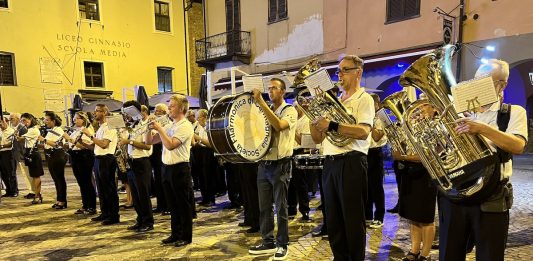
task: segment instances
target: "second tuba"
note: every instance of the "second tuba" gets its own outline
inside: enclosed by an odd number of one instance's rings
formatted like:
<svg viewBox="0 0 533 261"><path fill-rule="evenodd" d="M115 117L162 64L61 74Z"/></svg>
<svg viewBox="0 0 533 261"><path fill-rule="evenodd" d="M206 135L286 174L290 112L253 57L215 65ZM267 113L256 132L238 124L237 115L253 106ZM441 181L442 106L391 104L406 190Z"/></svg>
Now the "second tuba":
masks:
<svg viewBox="0 0 533 261"><path fill-rule="evenodd" d="M376 115L384 124L384 130L394 151L396 151L404 155L410 155L412 152L412 147L401 126L403 119L403 114L411 102L408 100L406 91L399 91L386 97L381 103L382 108L377 111Z"/></svg>
<svg viewBox="0 0 533 261"><path fill-rule="evenodd" d="M500 167L496 156L485 141L480 135L458 134L454 130L458 116L449 97L450 90L456 82L451 69L451 59L456 47L452 45L447 45L427 54L415 61L401 76L399 80L400 84L405 87L414 87L422 91L428 97L411 103L403 115L402 128L413 146L422 163L441 192L450 199L457 202L472 201L486 197L491 191L496 183L495 168Z"/></svg>
<svg viewBox="0 0 533 261"><path fill-rule="evenodd" d="M294 86L296 89L300 89L296 95L296 100L298 105L310 120L313 121L318 118L323 117L331 119L338 123L353 124L357 123L356 119L352 116L337 98L330 90L326 91L315 91L315 95L312 96L309 89L305 87L303 80L305 77L320 69L320 64L317 59L313 59L305 64L298 72L294 81ZM326 134L326 138L333 144L339 147L343 147L352 142L352 138L344 136L334 131L328 131Z"/></svg>

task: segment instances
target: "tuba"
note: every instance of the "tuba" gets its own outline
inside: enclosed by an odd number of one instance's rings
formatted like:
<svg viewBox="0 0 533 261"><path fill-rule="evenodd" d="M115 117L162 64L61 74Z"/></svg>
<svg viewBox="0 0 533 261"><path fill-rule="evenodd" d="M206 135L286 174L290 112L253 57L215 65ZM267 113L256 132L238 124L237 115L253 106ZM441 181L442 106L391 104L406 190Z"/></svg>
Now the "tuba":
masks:
<svg viewBox="0 0 533 261"><path fill-rule="evenodd" d="M320 90L315 91L315 96L311 96L310 90L306 88L298 91L296 95L297 106L300 107L307 117L312 121L320 117L324 117L329 118L339 123L351 124L355 124L357 123L355 119L338 100L336 96L329 91L324 92ZM320 68L320 64L316 58L315 58L305 64L298 72L294 80L294 88L301 88L305 87L303 80L304 78ZM351 138L341 135L334 131L328 131L326 134L326 138L333 144L339 147L343 147L352 142Z"/></svg>
<svg viewBox="0 0 533 261"><path fill-rule="evenodd" d="M384 130L390 142L392 149L404 155L408 155L412 154L412 145L409 144L409 140L406 136L401 126L403 119L403 112L405 112L410 103L407 97L407 93L404 91L400 91L387 96L381 103L382 108L376 112L376 116L384 123Z"/></svg>
<svg viewBox="0 0 533 261"><path fill-rule="evenodd" d="M418 100L409 105L403 116L402 128L432 179L439 189L447 197L453 201L460 202L466 202L485 198L495 184L494 180L500 177L494 174L495 168L499 167L497 157L480 135L463 134L459 135L454 130L458 116L449 97L450 89L456 82L451 69L451 59L456 47L452 45L446 45L418 59L400 76L399 83L405 87L414 87L425 93L427 99Z"/></svg>

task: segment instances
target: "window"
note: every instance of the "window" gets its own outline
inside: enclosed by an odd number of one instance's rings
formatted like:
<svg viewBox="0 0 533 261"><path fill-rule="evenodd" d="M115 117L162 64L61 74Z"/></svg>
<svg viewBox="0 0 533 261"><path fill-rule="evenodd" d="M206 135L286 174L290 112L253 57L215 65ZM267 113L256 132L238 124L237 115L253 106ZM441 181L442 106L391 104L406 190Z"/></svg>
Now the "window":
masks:
<svg viewBox="0 0 533 261"><path fill-rule="evenodd" d="M387 18L386 23L392 23L413 18L420 16L420 0L387 0Z"/></svg>
<svg viewBox="0 0 533 261"><path fill-rule="evenodd" d="M158 82L158 91L161 93L167 92L171 92L172 90L172 72L173 68L167 67L159 67L157 68Z"/></svg>
<svg viewBox="0 0 533 261"><path fill-rule="evenodd" d="M95 62L84 62L84 66L85 84L86 87L104 87L103 63Z"/></svg>
<svg viewBox="0 0 533 261"><path fill-rule="evenodd" d="M10 7L8 5L8 0L0 0L0 8L6 8Z"/></svg>
<svg viewBox="0 0 533 261"><path fill-rule="evenodd" d="M158 1L154 1L155 21L156 30L170 32L170 18L169 3L162 2Z"/></svg>
<svg viewBox="0 0 533 261"><path fill-rule="evenodd" d="M288 18L287 4L287 0L269 0L268 21L268 23L274 23Z"/></svg>
<svg viewBox="0 0 533 261"><path fill-rule="evenodd" d="M239 31L241 27L240 24L240 0L227 0L225 1L226 13L226 31L229 32L234 30Z"/></svg>
<svg viewBox="0 0 533 261"><path fill-rule="evenodd" d="M12 86L16 85L15 65L14 58L14 54L10 53L8 53L0 52L0 85L6 86L4 85Z"/></svg>
<svg viewBox="0 0 533 261"><path fill-rule="evenodd" d="M100 21L99 10L99 0L79 0L79 6L80 18L85 19L91 20Z"/></svg>

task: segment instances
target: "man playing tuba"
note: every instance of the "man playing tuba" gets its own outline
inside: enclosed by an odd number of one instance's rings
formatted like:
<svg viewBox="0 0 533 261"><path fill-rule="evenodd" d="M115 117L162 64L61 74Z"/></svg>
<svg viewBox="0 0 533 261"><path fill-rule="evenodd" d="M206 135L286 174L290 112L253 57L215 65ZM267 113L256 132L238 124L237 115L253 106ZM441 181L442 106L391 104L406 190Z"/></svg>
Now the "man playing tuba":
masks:
<svg viewBox="0 0 533 261"><path fill-rule="evenodd" d="M496 168L494 175L500 175L500 182L491 197L480 203L467 205L455 203L444 197L440 197L440 237L439 260L465 260L467 242L476 245L476 260L504 260L504 255L509 223L509 209L512 203L512 187L508 181L512 173L512 163L511 154L522 154L528 138L526 112L522 106L503 104L503 91L506 87L509 76L509 63L500 60L492 59L486 64L481 65L476 72L476 77L486 74L490 74L500 100L491 105L484 106L474 117L464 118L457 120L459 124L454 130L459 134L479 134L483 136L492 149L498 154L500 161L500 168Z"/></svg>
<svg viewBox="0 0 533 261"><path fill-rule="evenodd" d="M367 195L367 154L369 149L371 136L370 135L375 115L373 98L360 86L363 69L363 60L355 55L348 55L341 59L337 72L342 90L341 102L353 116L357 120L357 124L350 124L335 122L327 118L318 118L310 124L311 135L315 143L322 143L325 160L322 177L326 207L328 234L331 248L335 259L344 260L363 260L365 256L366 233L365 229L365 210L364 205ZM348 145L341 147L333 144L325 138L328 131L333 131L353 139Z"/></svg>

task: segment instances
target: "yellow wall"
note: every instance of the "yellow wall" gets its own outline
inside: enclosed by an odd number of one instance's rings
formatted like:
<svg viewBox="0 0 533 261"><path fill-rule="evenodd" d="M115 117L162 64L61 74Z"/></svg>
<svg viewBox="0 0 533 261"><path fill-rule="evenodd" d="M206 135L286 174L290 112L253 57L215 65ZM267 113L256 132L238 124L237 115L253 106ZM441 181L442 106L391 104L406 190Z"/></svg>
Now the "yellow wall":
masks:
<svg viewBox="0 0 533 261"><path fill-rule="evenodd" d="M182 0L168 0L171 4L171 33L155 31L153 1L139 0L118 1L114 0L100 0L100 10L101 22L90 23L79 19L77 1L51 0L43 1L21 0L11 0L9 10L0 10L0 51L15 53L17 86L13 87L2 86L3 106L11 111L30 112L40 116L45 108L43 93L47 90L61 90L61 95L68 95L85 88L83 69L83 60L104 62L105 85L104 89L114 91L113 97L118 100L122 100L122 88L144 85L149 95L157 93L157 66L173 67L173 91L187 93L183 8ZM40 57L54 57L62 66L63 75L61 84L41 83ZM133 99L133 92L129 92L127 99ZM97 43L101 39L105 44ZM79 43L75 40L79 35Z"/></svg>

